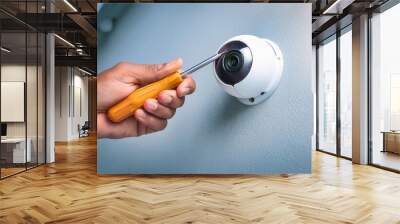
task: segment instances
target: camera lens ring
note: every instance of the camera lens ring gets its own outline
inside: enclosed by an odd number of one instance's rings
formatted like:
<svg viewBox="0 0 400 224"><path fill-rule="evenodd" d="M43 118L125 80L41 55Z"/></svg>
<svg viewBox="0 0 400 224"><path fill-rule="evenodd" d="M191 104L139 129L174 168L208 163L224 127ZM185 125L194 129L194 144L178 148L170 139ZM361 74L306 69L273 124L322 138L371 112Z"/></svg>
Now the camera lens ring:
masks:
<svg viewBox="0 0 400 224"><path fill-rule="evenodd" d="M238 72L242 68L244 60L243 59L243 55L240 51L236 50L231 50L223 56L222 62L223 68L226 72Z"/></svg>
<svg viewBox="0 0 400 224"><path fill-rule="evenodd" d="M244 43L240 41L231 41L225 44L219 49L218 53L224 54L218 59L214 63L215 71L219 80L228 85L234 85L238 83L244 79L249 73L251 69L253 61L252 53L249 47ZM237 64L241 66L237 71L231 72L227 70L226 65L224 68L224 57L231 52L238 52L240 56L239 55L239 60L243 60ZM232 69L227 68L231 71Z"/></svg>

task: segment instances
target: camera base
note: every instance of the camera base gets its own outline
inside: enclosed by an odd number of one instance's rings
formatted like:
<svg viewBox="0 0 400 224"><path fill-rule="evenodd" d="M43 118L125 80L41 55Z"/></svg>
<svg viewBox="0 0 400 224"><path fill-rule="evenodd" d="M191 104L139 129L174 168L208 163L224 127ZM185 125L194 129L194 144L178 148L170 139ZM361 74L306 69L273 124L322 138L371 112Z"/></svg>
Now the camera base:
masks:
<svg viewBox="0 0 400 224"><path fill-rule="evenodd" d="M256 105L268 99L272 94L273 93L268 94L264 92L263 92L258 95L258 96L250 98L237 98L237 100L243 104L248 105Z"/></svg>

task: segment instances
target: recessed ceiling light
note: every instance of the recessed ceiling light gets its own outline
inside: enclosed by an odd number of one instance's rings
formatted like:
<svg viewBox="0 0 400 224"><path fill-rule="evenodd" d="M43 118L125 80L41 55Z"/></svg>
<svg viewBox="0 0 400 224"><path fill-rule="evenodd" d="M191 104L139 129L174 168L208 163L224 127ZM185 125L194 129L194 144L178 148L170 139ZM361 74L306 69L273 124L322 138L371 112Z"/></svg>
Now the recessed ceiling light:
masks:
<svg viewBox="0 0 400 224"><path fill-rule="evenodd" d="M2 51L3 51L7 53L10 53L12 51L10 49L3 47L0 48L1 50Z"/></svg>
<svg viewBox="0 0 400 224"><path fill-rule="evenodd" d="M84 73L90 76L93 75L93 74L79 67L77 67L78 69L79 70Z"/></svg>
<svg viewBox="0 0 400 224"><path fill-rule="evenodd" d="M339 14L343 13L343 9L344 9L355 1L356 0L335 0L328 8L324 10L322 14L326 15L327 14Z"/></svg>
<svg viewBox="0 0 400 224"><path fill-rule="evenodd" d="M69 46L73 48L75 48L75 44L74 46L73 44L62 37L56 34L53 35L63 42Z"/></svg>
<svg viewBox="0 0 400 224"><path fill-rule="evenodd" d="M78 10L67 0L63 0L65 4L67 4L74 12L78 12Z"/></svg>

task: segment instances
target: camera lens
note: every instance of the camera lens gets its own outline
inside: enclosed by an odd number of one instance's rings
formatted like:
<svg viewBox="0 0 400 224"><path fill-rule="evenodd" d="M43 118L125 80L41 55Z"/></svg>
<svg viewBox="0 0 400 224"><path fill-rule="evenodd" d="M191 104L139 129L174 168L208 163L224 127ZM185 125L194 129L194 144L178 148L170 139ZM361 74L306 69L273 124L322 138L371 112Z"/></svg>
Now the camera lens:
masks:
<svg viewBox="0 0 400 224"><path fill-rule="evenodd" d="M236 72L240 70L243 64L243 56L241 52L236 50L233 50L229 52L225 54L225 55L223 58L223 69L227 72Z"/></svg>
<svg viewBox="0 0 400 224"><path fill-rule="evenodd" d="M238 41L230 41L222 46L217 52L223 55L215 61L215 70L218 77L223 83L230 85L234 85L238 83L244 79L249 73L252 66L253 59L252 54L248 46L242 42Z"/></svg>

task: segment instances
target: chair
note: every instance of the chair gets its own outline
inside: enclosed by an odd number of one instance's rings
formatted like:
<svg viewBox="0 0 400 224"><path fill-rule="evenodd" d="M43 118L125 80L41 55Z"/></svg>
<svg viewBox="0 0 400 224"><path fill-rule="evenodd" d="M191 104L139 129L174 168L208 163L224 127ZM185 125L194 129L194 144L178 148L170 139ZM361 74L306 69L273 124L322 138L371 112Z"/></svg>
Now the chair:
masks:
<svg viewBox="0 0 400 224"><path fill-rule="evenodd" d="M89 135L90 125L89 121L85 121L85 122L81 127L78 123L78 126L79 138L84 137L90 136Z"/></svg>

